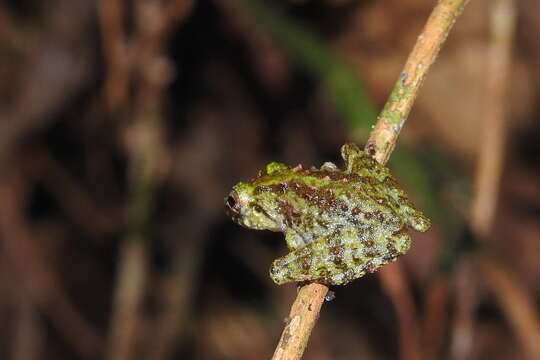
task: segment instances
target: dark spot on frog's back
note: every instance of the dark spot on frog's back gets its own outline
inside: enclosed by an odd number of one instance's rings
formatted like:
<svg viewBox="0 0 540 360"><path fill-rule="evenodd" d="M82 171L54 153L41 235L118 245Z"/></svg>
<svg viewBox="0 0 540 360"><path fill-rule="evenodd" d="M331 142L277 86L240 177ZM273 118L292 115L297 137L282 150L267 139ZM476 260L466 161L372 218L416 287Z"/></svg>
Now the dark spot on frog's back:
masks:
<svg viewBox="0 0 540 360"><path fill-rule="evenodd" d="M399 184L396 178L394 178L391 174L384 179L384 184L388 186L389 187L397 187Z"/></svg>
<svg viewBox="0 0 540 360"><path fill-rule="evenodd" d="M380 255L379 254L376 250L375 250L369 250L365 252L365 256L370 258L374 258Z"/></svg>
<svg viewBox="0 0 540 360"><path fill-rule="evenodd" d="M278 199L279 206L278 210L280 214L282 214L284 218L287 225L290 226L293 224L299 223L298 222L301 215L301 212L292 206L290 203L283 199Z"/></svg>
<svg viewBox="0 0 540 360"><path fill-rule="evenodd" d="M334 255L338 255L342 250L342 247L340 246L336 246L332 248L331 247L330 253Z"/></svg>
<svg viewBox="0 0 540 360"><path fill-rule="evenodd" d="M381 211L378 209L374 211L374 213L377 217L379 220L379 221L383 222L385 218Z"/></svg>
<svg viewBox="0 0 540 360"><path fill-rule="evenodd" d="M312 204L321 207L326 208L335 206L337 204L337 200L332 196L328 196L329 192L325 189L320 189L316 187L310 186L305 185L297 182L290 183L290 189L296 193L300 197Z"/></svg>
<svg viewBox="0 0 540 360"><path fill-rule="evenodd" d="M318 225L326 230L329 226L328 222L323 220L317 219L316 221L317 225Z"/></svg>
<svg viewBox="0 0 540 360"><path fill-rule="evenodd" d="M364 183L367 184L371 185L375 183L376 182L374 178L369 176L361 176L359 180Z"/></svg>
<svg viewBox="0 0 540 360"><path fill-rule="evenodd" d="M313 176L320 179L330 180L335 181L339 181L348 176L348 174L345 174L339 171L338 171L317 170L319 171L312 171L309 175Z"/></svg>
<svg viewBox="0 0 540 360"><path fill-rule="evenodd" d="M390 243L387 247L388 254L385 255L385 258L388 257L392 259L397 257L399 254L397 250L394 245L390 245Z"/></svg>
<svg viewBox="0 0 540 360"><path fill-rule="evenodd" d="M364 267L364 271L366 271L368 273L373 273L377 270L377 266L370 262L368 262Z"/></svg>
<svg viewBox="0 0 540 360"><path fill-rule="evenodd" d="M265 192L281 193L282 194L286 192L287 188L287 183L275 183L277 184L263 185L257 186L254 191L256 195Z"/></svg>

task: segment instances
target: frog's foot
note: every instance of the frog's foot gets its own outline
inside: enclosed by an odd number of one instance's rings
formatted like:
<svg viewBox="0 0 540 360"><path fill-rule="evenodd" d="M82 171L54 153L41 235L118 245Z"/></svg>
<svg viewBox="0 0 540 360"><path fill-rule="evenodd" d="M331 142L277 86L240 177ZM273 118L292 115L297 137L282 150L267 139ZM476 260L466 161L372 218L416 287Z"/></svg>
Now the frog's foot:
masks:
<svg viewBox="0 0 540 360"><path fill-rule="evenodd" d="M366 271L363 266L369 264L360 264L351 268L347 268L345 264L339 269L334 262L328 263L323 262L329 259L318 258L299 260L292 252L285 256L274 261L270 269L270 276L275 283L280 285L291 282L316 282L328 285L342 285L364 275ZM322 264L316 264L322 260Z"/></svg>
<svg viewBox="0 0 540 360"><path fill-rule="evenodd" d="M288 254L274 261L270 269L270 276L274 282L281 285L290 282L297 282L314 281L330 285L343 285L368 273L372 273L383 265L395 260L400 255L406 252L410 246L410 236L402 230L386 239L365 242L357 241L348 243L338 242L331 236L322 237L302 248L292 251Z"/></svg>
<svg viewBox="0 0 540 360"><path fill-rule="evenodd" d="M409 211L407 215L408 216L407 220L407 224L412 228L417 231L421 232L425 232L430 228L431 224L430 220L424 214L417 210L413 210L415 211Z"/></svg>

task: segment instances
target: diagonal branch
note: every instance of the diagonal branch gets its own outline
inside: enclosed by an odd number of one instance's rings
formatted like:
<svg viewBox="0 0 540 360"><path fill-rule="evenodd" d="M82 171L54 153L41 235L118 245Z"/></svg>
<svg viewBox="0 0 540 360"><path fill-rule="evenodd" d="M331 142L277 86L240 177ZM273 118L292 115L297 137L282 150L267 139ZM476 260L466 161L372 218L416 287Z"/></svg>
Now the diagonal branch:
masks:
<svg viewBox="0 0 540 360"><path fill-rule="evenodd" d="M456 19L460 15L468 0L440 0L435 7L415 45L401 73L370 137L366 146L367 152L384 165L387 161L394 148L401 130L409 114L420 87L430 67L434 62ZM300 290L295 301L292 306L288 322L284 329L273 357L274 360L290 359L301 359L312 330L318 317L321 306L328 291L328 287L314 283L305 286Z"/></svg>

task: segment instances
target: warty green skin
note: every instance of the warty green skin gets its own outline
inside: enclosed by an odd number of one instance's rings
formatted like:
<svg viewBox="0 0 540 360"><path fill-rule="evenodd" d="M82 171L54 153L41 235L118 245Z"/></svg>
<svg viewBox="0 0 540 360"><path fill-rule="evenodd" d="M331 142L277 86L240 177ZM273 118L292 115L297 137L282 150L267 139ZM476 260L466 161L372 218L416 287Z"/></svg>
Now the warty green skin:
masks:
<svg viewBox="0 0 540 360"><path fill-rule="evenodd" d="M404 191L400 189L387 168L379 164L353 144L345 144L342 148L342 156L345 161L345 170L339 170L333 163L326 163L319 169L304 169L300 166L292 168L279 163L270 163L252 181L237 183L225 201L229 214L236 223L248 228L283 232L290 252L274 261L270 269L270 277L278 284L305 281L315 281L331 285L342 285L377 269L381 266L394 260L410 248L410 237L406 231L409 227L422 232L429 230L431 221L412 205Z"/></svg>

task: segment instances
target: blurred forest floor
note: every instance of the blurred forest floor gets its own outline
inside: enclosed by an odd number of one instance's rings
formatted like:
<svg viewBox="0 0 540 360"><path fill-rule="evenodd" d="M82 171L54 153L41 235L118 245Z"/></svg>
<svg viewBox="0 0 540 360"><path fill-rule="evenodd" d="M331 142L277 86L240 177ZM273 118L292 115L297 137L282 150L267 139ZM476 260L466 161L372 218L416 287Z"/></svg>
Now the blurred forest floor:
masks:
<svg viewBox="0 0 540 360"><path fill-rule="evenodd" d="M269 161L319 166L326 161L339 161L339 148L346 140L365 141L379 107L383 104L435 2L426 0L270 0L280 11L248 6L240 0L8 0L0 2L0 330L0 358L12 360L51 359L267 359L272 353L297 288L292 285L276 287L267 276L271 261L286 252L281 234L243 230L224 214L223 199L235 182L251 178ZM540 331L536 312L540 303L540 129L538 100L540 93L540 1L516 1L517 17L506 101L507 117L504 166L496 193L496 218L482 242L472 235L469 210L478 155L486 133L481 121L485 111L490 39L490 0L473 0L461 16L426 81L390 163L421 209L435 220L431 232L413 235L412 251L399 259L406 269L406 281L400 285L412 292L414 304L405 327L375 274L334 289L338 298L325 304L304 358L309 359L407 359L406 346L421 348L422 359L534 359L540 352ZM414 344L399 340L410 330ZM489 266L478 265L477 258L490 259Z"/></svg>

